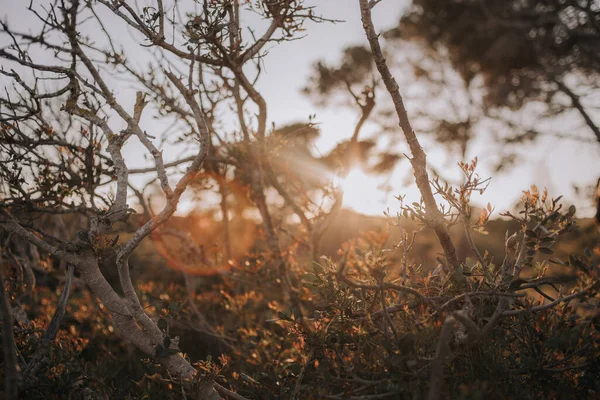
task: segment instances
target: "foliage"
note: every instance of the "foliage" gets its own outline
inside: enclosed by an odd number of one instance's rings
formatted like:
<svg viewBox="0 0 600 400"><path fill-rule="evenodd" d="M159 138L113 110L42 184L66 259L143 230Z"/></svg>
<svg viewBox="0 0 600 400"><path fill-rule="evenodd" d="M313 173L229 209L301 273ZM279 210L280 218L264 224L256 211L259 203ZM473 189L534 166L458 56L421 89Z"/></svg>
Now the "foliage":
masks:
<svg viewBox="0 0 600 400"><path fill-rule="evenodd" d="M481 251L477 235L485 235L494 209L491 203L477 214L470 197L485 190L489 182L476 174L478 160L458 163L465 180L456 187L429 175L426 157L380 46L370 14L377 1L358 1L370 51L349 50L340 67L323 67L313 84L323 96L345 85L363 114L351 139L326 157L313 156L309 145L319 133L312 121L268 130L267 103L255 86L266 45L295 39L307 21L325 22L301 1L203 1L194 10L159 0L155 8L108 0L86 1L54 1L44 13L30 6L42 25L37 33L22 33L2 24L2 32L12 42L0 55L15 68L0 70L12 85L0 100L0 181L2 368L4 398L244 399L291 399L454 398L546 398L596 395L600 390L596 378L600 372L599 245L592 226L587 249L564 257L556 250L563 238L576 228L575 207L566 208L535 186L524 193L519 214L504 213L513 224L505 236L494 235L488 251ZM375 83L356 94L351 84L363 85L353 65L378 76L394 104L394 114L407 145L421 200L410 204L400 195L397 215L388 214L389 229L397 230L399 240L389 246L390 230L368 231L339 245L338 254L325 256L322 245L326 238L347 234L347 227L332 231L333 221L341 219L342 195L332 176L358 164L369 166L371 144L357 138L374 105ZM132 60L134 50L109 35L104 15L137 31L134 41L150 53L150 66L144 69ZM242 16L256 14L269 23L262 35L246 39ZM116 76L135 80L136 96L128 101L115 92ZM125 145L134 140L150 159L149 167L131 168L135 156ZM196 208L185 218L174 216L186 193L193 195ZM187 152L167 162L169 140ZM416 246L423 234L437 242L427 251ZM457 238L462 238L471 256L462 258L457 250ZM101 32L93 41L86 33L89 28ZM55 54L50 63L41 56L44 50ZM235 127L227 126L224 115L234 116ZM501 249L501 259L492 256L492 245ZM388 165L396 162L395 154L387 154Z"/></svg>
<svg viewBox="0 0 600 400"><path fill-rule="evenodd" d="M518 151L525 145L535 145L539 139L550 137L580 141L596 146L600 143L600 134L595 99L598 94L598 46L600 9L596 1L552 1L434 0L413 0L396 25L382 34L389 49L386 55L389 64L396 69L413 121L420 131L434 137L436 144L442 143L465 159L469 145L475 141L502 144L500 152L485 160L499 170L513 167L522 161ZM343 50L340 67L330 67L322 62L315 63L309 94L317 99L337 88L344 87L343 73L347 70L346 64L369 50L362 46L351 46ZM346 83L371 82L373 72L362 65L347 76ZM389 110L385 108L377 112L377 122L385 132L391 124ZM379 86L375 80L370 86Z"/></svg>
<svg viewBox="0 0 600 400"><path fill-rule="evenodd" d="M510 1L504 2L482 1L446 1L441 3L427 0L414 2L408 12L403 16L399 26L387 34L409 40L416 40L432 48L443 47L447 49L451 63L460 73L467 84L480 74L483 78L483 85L486 90L485 105L517 109L523 107L524 102L539 99L545 102L554 95L557 89L555 81L573 73L580 74L593 81L598 73L597 43L592 39L598 35L598 5L591 1Z"/></svg>

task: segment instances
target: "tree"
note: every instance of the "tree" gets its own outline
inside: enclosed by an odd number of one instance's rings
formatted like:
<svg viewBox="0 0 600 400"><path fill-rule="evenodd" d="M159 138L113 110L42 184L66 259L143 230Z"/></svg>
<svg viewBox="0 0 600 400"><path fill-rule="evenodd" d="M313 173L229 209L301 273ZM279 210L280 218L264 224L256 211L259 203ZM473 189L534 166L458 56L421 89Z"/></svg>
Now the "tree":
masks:
<svg viewBox="0 0 600 400"><path fill-rule="evenodd" d="M446 58L448 64L459 74L468 92L483 91L478 106L483 116L497 120L509 119L508 128L514 132L503 137L504 144L530 142L543 135L562 135L561 131L526 122L523 126L507 115L507 111L523 111L526 120L548 119L561 122L561 117L574 115L586 128L571 128L574 132L568 136L574 139L595 141L600 144L600 134L593 98L598 91L598 23L600 16L598 5L592 1L550 1L538 2L449 1L445 2L415 1L400 21L399 26L386 33L391 40L414 41L424 46L429 52ZM545 105L542 109L536 108L535 103ZM504 160L510 165L510 157Z"/></svg>
<svg viewBox="0 0 600 400"><path fill-rule="evenodd" d="M594 99L598 92L598 22L600 13L596 2L590 1L453 1L436 2L416 0L406 9L397 26L384 33L384 37L395 51L389 53L389 59L407 89L415 124L441 142L457 149L464 157L469 143L484 132L493 132L493 140L502 144L502 154L496 162L497 169L513 166L517 160L515 152L521 145L549 135L600 144L600 133ZM368 72L356 79L371 79ZM575 120L578 124L567 124L568 119Z"/></svg>
<svg viewBox="0 0 600 400"><path fill-rule="evenodd" d="M313 75L309 78L309 82L303 89L304 94L311 97L319 106L325 106L335 100L340 93L351 101L349 106L360 110L360 115L350 138L342 142L328 154L324 157L333 169L338 169L343 173L354 167L359 166L371 173L382 174L389 173L401 158L399 154L386 151L375 151L374 147L377 141L370 139L358 139L366 122L374 120L373 115L376 104L376 93L377 81L374 74L374 66L370 51L361 46L351 46L345 49L339 66L331 66L319 61L313 67ZM394 129L390 127L381 126L382 133ZM385 121L385 118L377 118L378 121Z"/></svg>
<svg viewBox="0 0 600 400"><path fill-rule="evenodd" d="M289 302L293 295L287 263L281 256L280 242L266 201L265 186L268 179L267 106L253 83L260 72L260 59L266 45L291 39L307 20L321 20L299 1L229 2L205 2L196 10L181 9L177 3L167 4L160 0L155 5L138 9L127 2L104 0L89 2L71 1L53 1L45 11L28 7L39 23L38 33L29 34L2 23L2 32L13 43L0 51L0 56L13 67L0 70L14 87L1 99L2 173L3 178L2 225L6 231L30 242L41 250L74 266L83 280L111 313L113 323L122 336L148 355L155 356L172 375L187 379L197 372L179 353L176 338L170 338L144 310L130 277L129 257L145 238L160 230L175 212L186 189L199 179L199 174L213 173L222 178L219 183L223 189L233 166L248 186L249 195L260 213L272 262L281 276L283 295ZM193 149L192 155L166 163L156 141L156 135L143 117L150 105L155 118L172 123L183 134L179 139ZM106 17L128 26L136 32L134 41L147 48L151 55L149 68L138 69L131 49L111 38ZM38 215L79 214L84 224L74 238L52 235L37 226ZM164 198L164 207L156 213L132 182L131 174L155 173ZM271 22L264 33L253 41L247 42L239 19L242 12L256 13ZM131 170L123 146L133 139L137 140L152 158L153 168ZM119 233L134 211L129 205L131 191L136 195L146 215L143 224L125 241L119 241ZM114 260L123 296L119 296L103 276L99 266L106 250L116 251ZM236 110L241 138L225 136L217 116L221 109L231 106ZM124 102L116 92L116 75L132 78L140 88L133 103ZM251 108L258 110L256 124L248 121L247 112ZM181 165L187 165L183 175L169 172ZM251 78L247 66L255 61L257 68ZM221 191L223 208L227 205L226 194ZM46 54L53 54L52 62L43 61ZM224 220L227 224L228 214L224 209Z"/></svg>

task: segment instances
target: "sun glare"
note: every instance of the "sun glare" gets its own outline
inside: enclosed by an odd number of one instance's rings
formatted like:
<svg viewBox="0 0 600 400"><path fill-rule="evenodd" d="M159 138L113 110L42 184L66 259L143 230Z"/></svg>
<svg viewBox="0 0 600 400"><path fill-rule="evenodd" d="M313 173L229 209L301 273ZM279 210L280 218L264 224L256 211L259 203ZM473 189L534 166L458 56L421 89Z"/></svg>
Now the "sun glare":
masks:
<svg viewBox="0 0 600 400"><path fill-rule="evenodd" d="M377 178L364 172L360 169L352 169L347 176L340 179L339 186L342 190L344 194L343 203L344 207L352 209L360 213L373 215L381 214L386 206L381 200L382 192Z"/></svg>

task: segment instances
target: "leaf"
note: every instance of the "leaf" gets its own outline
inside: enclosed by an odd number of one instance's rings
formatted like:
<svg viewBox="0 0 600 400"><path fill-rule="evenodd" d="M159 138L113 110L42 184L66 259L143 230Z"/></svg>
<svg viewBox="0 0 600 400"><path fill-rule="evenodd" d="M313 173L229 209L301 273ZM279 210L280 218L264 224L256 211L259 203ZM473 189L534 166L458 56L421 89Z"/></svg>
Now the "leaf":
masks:
<svg viewBox="0 0 600 400"><path fill-rule="evenodd" d="M113 239L111 242L110 247L113 247L118 243L119 237L118 233Z"/></svg>
<svg viewBox="0 0 600 400"><path fill-rule="evenodd" d="M254 379L248 375L244 373L240 373L240 377L244 380L246 381L254 384L258 384L258 382Z"/></svg>
<svg viewBox="0 0 600 400"><path fill-rule="evenodd" d="M416 366L417 364L417 360L413 359L410 359L406 361L406 363L407 367L412 368Z"/></svg>
<svg viewBox="0 0 600 400"><path fill-rule="evenodd" d="M292 316L296 319L300 318L302 315L301 310L297 307L293 306L291 310Z"/></svg>
<svg viewBox="0 0 600 400"><path fill-rule="evenodd" d="M281 311L281 310L277 312L277 315L279 319L289 321L293 321L289 315L283 311Z"/></svg>
<svg viewBox="0 0 600 400"><path fill-rule="evenodd" d="M320 280L320 278L314 274L309 272L306 273L302 275L302 279L304 282L313 283L318 283Z"/></svg>
<svg viewBox="0 0 600 400"><path fill-rule="evenodd" d="M166 331L168 327L168 323L166 319L162 318L161 317L158 321L157 326L158 324L159 329L163 330L161 331Z"/></svg>
<svg viewBox="0 0 600 400"><path fill-rule="evenodd" d="M283 369L287 369L290 370L291 373L297 376L302 370L302 365L296 362L293 362L289 364Z"/></svg>
<svg viewBox="0 0 600 400"><path fill-rule="evenodd" d="M540 252L544 254L553 254L553 251L550 249L546 247L541 247L537 250Z"/></svg>
<svg viewBox="0 0 600 400"><path fill-rule="evenodd" d="M313 262L313 267L315 274L323 274L324 272L324 268L318 263L317 262Z"/></svg>
<svg viewBox="0 0 600 400"><path fill-rule="evenodd" d="M517 278L510 282L509 286L509 290L515 290L521 286L521 284L526 283L527 281L520 278Z"/></svg>
<svg viewBox="0 0 600 400"><path fill-rule="evenodd" d="M461 287L466 284L467 280L467 279L463 272L462 267L462 266L457 267L450 277L451 282L455 285L459 287Z"/></svg>
<svg viewBox="0 0 600 400"><path fill-rule="evenodd" d="M578 258L571 256L569 256L570 262L572 266L588 275L589 275L588 266Z"/></svg>

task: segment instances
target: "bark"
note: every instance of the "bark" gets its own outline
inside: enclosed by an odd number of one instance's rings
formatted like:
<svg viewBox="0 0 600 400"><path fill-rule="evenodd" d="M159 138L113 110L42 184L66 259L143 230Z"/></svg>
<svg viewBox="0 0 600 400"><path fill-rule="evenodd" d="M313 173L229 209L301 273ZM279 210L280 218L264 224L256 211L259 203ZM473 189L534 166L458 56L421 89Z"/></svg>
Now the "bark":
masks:
<svg viewBox="0 0 600 400"><path fill-rule="evenodd" d="M257 145L252 147L249 141L250 135L243 116L243 104L239 96L239 91L235 93L237 106L241 124L246 140L251 160L251 164L255 169L250 172L251 184L251 198L260 212L267 238L267 244L272 254L274 263L280 274L283 295L286 303L296 302L291 293L293 289L288 272L288 265L281 253L281 248L278 235L274 227L264 191L265 185L264 181L265 177L266 152L265 139L267 119L267 106L265 100L248 79L240 67L233 69L238 82L259 109L257 131L256 135L257 139Z"/></svg>
<svg viewBox="0 0 600 400"><path fill-rule="evenodd" d="M15 340L14 341L13 321L10 304L10 298L4 287L5 275L2 266L0 266L0 311L2 318L2 338L4 375L4 398L7 400L16 400L18 397L19 369L17 360Z"/></svg>
<svg viewBox="0 0 600 400"><path fill-rule="evenodd" d="M442 386L444 379L444 374L443 374L445 365L450 355L451 349L450 351L449 343L452 331L457 322L451 315L444 321L436 350L436 354L432 366L430 381L430 387L428 396L428 400L436 400L440 398Z"/></svg>
<svg viewBox="0 0 600 400"><path fill-rule="evenodd" d="M91 290L102 302L112 315L113 323L122 338L131 343L150 356L156 356L158 346L163 344L165 336L154 322L141 310L143 316L130 308L126 301L119 297L102 274L95 258L89 257L81 263L79 270L83 280L87 283ZM161 364L173 375L186 379L195 376L197 371L178 352L164 357L158 357ZM176 343L172 343L170 350L177 350Z"/></svg>

